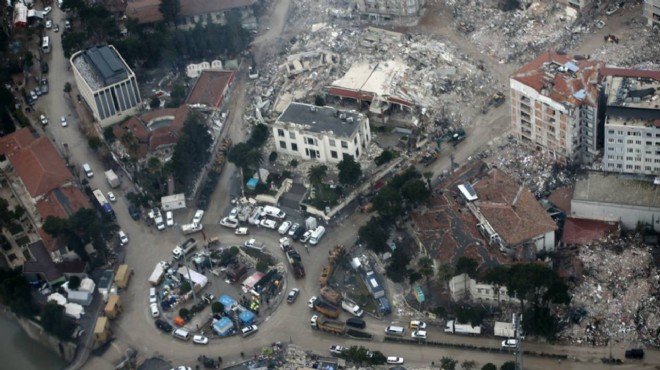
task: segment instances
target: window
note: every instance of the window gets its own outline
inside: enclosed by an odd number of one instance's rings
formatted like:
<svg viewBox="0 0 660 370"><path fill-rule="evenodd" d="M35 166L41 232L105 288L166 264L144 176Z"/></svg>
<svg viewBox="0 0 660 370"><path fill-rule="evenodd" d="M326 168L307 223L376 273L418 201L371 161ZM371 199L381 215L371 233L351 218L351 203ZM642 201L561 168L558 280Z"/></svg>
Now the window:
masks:
<svg viewBox="0 0 660 370"><path fill-rule="evenodd" d="M359 148L357 148L355 152L355 158L358 158L360 154Z"/></svg>
<svg viewBox="0 0 660 370"><path fill-rule="evenodd" d="M342 140L341 143L341 147L345 149L349 148L348 147L348 142Z"/></svg>
<svg viewBox="0 0 660 370"><path fill-rule="evenodd" d="M625 133L621 130L619 130L618 133L618 135L622 135Z"/></svg>
<svg viewBox="0 0 660 370"><path fill-rule="evenodd" d="M626 165L626 169L630 170L634 167L632 165Z"/></svg>
<svg viewBox="0 0 660 370"><path fill-rule="evenodd" d="M635 165L634 168L636 170L641 170L641 165Z"/></svg>
<svg viewBox="0 0 660 370"><path fill-rule="evenodd" d="M329 144L331 147L335 147L336 145L336 143L334 139L329 139Z"/></svg>
<svg viewBox="0 0 660 370"><path fill-rule="evenodd" d="M287 146L285 141L280 141L280 148L283 149L287 149Z"/></svg>
<svg viewBox="0 0 660 370"><path fill-rule="evenodd" d="M613 130L608 130L609 135L610 134L614 134L615 131Z"/></svg>
<svg viewBox="0 0 660 370"><path fill-rule="evenodd" d="M627 140L626 143L629 144L633 144L633 140Z"/></svg>
<svg viewBox="0 0 660 370"><path fill-rule="evenodd" d="M357 139L358 141L357 137L357 135L354 139L354 144L357 145Z"/></svg>
<svg viewBox="0 0 660 370"><path fill-rule="evenodd" d="M617 169L621 169L622 168L622 164L617 164Z"/></svg>
<svg viewBox="0 0 660 370"><path fill-rule="evenodd" d="M634 152L633 151L633 149L631 148L627 148L627 152L630 153Z"/></svg>
<svg viewBox="0 0 660 370"><path fill-rule="evenodd" d="M650 166L645 166L645 171L651 171L652 169L652 167Z"/></svg>
<svg viewBox="0 0 660 370"><path fill-rule="evenodd" d="M291 146L291 150L295 152L298 152L298 148L296 143L292 143Z"/></svg>
<svg viewBox="0 0 660 370"><path fill-rule="evenodd" d="M329 152L331 153L331 157L335 159L338 158L337 153L337 152L333 150L334 151Z"/></svg>
<svg viewBox="0 0 660 370"><path fill-rule="evenodd" d="M279 137L283 137L285 136L284 131L283 129L278 129L278 135Z"/></svg>
<svg viewBox="0 0 660 370"><path fill-rule="evenodd" d="M614 151L614 147L608 147L608 151Z"/></svg>
<svg viewBox="0 0 660 370"><path fill-rule="evenodd" d="M633 159L633 157L631 156L627 156L626 159L628 161L632 161Z"/></svg>
<svg viewBox="0 0 660 370"><path fill-rule="evenodd" d="M651 146L652 144L652 142L650 141L646 141L646 144L644 145Z"/></svg>
<svg viewBox="0 0 660 370"><path fill-rule="evenodd" d="M623 139L617 139L617 143L622 144L623 143Z"/></svg>
<svg viewBox="0 0 660 370"><path fill-rule="evenodd" d="M290 139L295 140L296 138L295 132L289 132L289 137Z"/></svg>
<svg viewBox="0 0 660 370"><path fill-rule="evenodd" d="M636 139L635 144L640 145L641 145L642 141L641 143L641 140L637 140Z"/></svg>
<svg viewBox="0 0 660 370"><path fill-rule="evenodd" d="M305 142L309 145L316 146L316 144L315 139L311 137L307 137L306 139L305 137Z"/></svg>

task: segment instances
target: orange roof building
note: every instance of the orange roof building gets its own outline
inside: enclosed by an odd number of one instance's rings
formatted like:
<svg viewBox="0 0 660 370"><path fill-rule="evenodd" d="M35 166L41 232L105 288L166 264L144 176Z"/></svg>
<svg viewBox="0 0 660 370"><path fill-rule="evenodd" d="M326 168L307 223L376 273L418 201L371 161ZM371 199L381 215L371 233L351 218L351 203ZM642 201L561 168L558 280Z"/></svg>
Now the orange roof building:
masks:
<svg viewBox="0 0 660 370"><path fill-rule="evenodd" d="M604 62L577 58L561 53L549 51L542 54L516 71L511 77L510 84L512 128L519 141L551 155L561 162L576 162L591 163L600 152L598 122L598 105L603 77L601 71L606 66Z"/></svg>
<svg viewBox="0 0 660 370"><path fill-rule="evenodd" d="M149 111L129 119L113 127L113 134L119 139L130 132L136 139L138 144L137 152L133 154L138 158L145 158L149 152L156 150L160 148L176 144L181 130L188 115L190 108L186 105L182 105L177 108L168 108Z"/></svg>

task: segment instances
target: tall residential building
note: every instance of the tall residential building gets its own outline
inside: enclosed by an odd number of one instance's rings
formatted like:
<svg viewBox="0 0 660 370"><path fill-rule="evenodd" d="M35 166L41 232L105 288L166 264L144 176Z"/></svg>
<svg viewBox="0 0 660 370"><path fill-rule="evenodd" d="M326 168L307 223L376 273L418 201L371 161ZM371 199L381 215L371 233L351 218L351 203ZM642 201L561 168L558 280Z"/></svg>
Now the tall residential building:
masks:
<svg viewBox="0 0 660 370"><path fill-rule="evenodd" d="M427 0L355 0L355 7L358 11L361 19L376 22L387 22L391 21L403 23L408 23L416 21L420 14Z"/></svg>
<svg viewBox="0 0 660 370"><path fill-rule="evenodd" d="M354 111L343 111L330 107L320 107L303 103L291 102L272 126L273 134L275 141L275 150L279 153L301 157L302 159L316 161L324 163L338 163L347 155L353 156L357 160L365 152L371 140L371 136L368 118L362 114Z"/></svg>
<svg viewBox="0 0 660 370"><path fill-rule="evenodd" d="M79 92L92 112L94 117L103 128L120 121L137 112L141 102L136 76L117 51L112 45L95 47L75 53L71 56L70 61L73 67L74 75Z"/></svg>
<svg viewBox="0 0 660 370"><path fill-rule="evenodd" d="M644 0L643 14L646 18L649 26L656 26L660 28L660 0Z"/></svg>
<svg viewBox="0 0 660 370"><path fill-rule="evenodd" d="M538 150L554 156L556 160L566 163L582 162L589 163L600 153L602 130L598 125L598 104L602 77L599 71L605 64L601 61L578 59L562 53L547 51L515 72L510 79L512 129L519 142L532 146Z"/></svg>
<svg viewBox="0 0 660 370"><path fill-rule="evenodd" d="M604 76L605 116L603 169L607 171L660 176L660 71L647 71L610 68L604 68L602 72Z"/></svg>

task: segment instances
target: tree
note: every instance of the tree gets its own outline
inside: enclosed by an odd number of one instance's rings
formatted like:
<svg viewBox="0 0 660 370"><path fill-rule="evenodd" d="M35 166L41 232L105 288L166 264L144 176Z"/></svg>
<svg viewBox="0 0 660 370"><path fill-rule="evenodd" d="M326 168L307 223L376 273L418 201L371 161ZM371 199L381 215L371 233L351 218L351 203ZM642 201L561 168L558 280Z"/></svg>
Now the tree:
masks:
<svg viewBox="0 0 660 370"><path fill-rule="evenodd" d="M68 285L69 289L73 290L77 290L80 287L81 281L80 277L74 275L69 278L69 283Z"/></svg>
<svg viewBox="0 0 660 370"><path fill-rule="evenodd" d="M213 313L215 314L223 312L225 308L223 304L221 302L217 301L216 301L212 303L211 308Z"/></svg>
<svg viewBox="0 0 660 370"><path fill-rule="evenodd" d="M360 164L356 162L353 156L344 154L343 159L336 165L339 171L338 178L340 183L344 185L352 185L356 184L359 180L362 174Z"/></svg>
<svg viewBox="0 0 660 370"><path fill-rule="evenodd" d="M230 255L235 257L236 256L241 252L237 246L231 246L229 250Z"/></svg>
<svg viewBox="0 0 660 370"><path fill-rule="evenodd" d="M63 92L64 91L69 96L72 91L72 87L70 83L68 82L66 82L64 86ZM109 126L108 128L110 128Z"/></svg>
<svg viewBox="0 0 660 370"><path fill-rule="evenodd" d="M253 129L249 139L246 143L252 147L262 147L266 142L269 136L270 132L267 125L263 124L256 124Z"/></svg>
<svg viewBox="0 0 660 370"><path fill-rule="evenodd" d="M371 365L382 365L386 363L387 359L387 357L380 351L373 351L368 354L368 363Z"/></svg>
<svg viewBox="0 0 660 370"><path fill-rule="evenodd" d="M161 2L158 9L163 16L164 21L173 25L181 10L180 0L161 0Z"/></svg>
<svg viewBox="0 0 660 370"><path fill-rule="evenodd" d="M453 266L445 263L438 266L437 273L438 279L443 282L448 283L449 281L455 274Z"/></svg>
<svg viewBox="0 0 660 370"><path fill-rule="evenodd" d="M327 170L328 170L327 166L323 165L316 165L311 167L308 173L309 180L311 184L315 187L321 192L320 186L323 182L327 174Z"/></svg>
<svg viewBox="0 0 660 370"><path fill-rule="evenodd" d="M486 313L484 309L478 306L473 307L466 305L457 307L455 311L457 321L464 324L470 324L473 326L479 326L483 323Z"/></svg>
<svg viewBox="0 0 660 370"><path fill-rule="evenodd" d="M374 159L375 163L379 166L388 162L394 158L394 156L393 152L387 149L385 149L379 156Z"/></svg>
<svg viewBox="0 0 660 370"><path fill-rule="evenodd" d="M467 361L462 362L461 366L462 370L472 370L476 368L476 363L477 362L469 360L471 361L465 360Z"/></svg>
<svg viewBox="0 0 660 370"><path fill-rule="evenodd" d="M465 273L472 278L476 278L476 271L479 264L473 259L468 257L462 256L458 260L456 266L456 274L460 274Z"/></svg>
<svg viewBox="0 0 660 370"><path fill-rule="evenodd" d="M431 258L427 256L423 256L418 260L417 264L420 275L424 277L428 286L430 278L432 277L434 272L433 268L434 264L432 259Z"/></svg>
<svg viewBox="0 0 660 370"><path fill-rule="evenodd" d="M403 213L403 201L398 190L388 185L381 189L372 200L374 208L379 214L379 215L388 220L394 220Z"/></svg>
<svg viewBox="0 0 660 370"><path fill-rule="evenodd" d="M503 363L500 368L500 370L516 370L516 367L515 362L511 361L510 361Z"/></svg>
<svg viewBox="0 0 660 370"><path fill-rule="evenodd" d="M10 308L12 312L22 317L32 317L38 313L38 307L32 300L30 286L27 280L22 274L20 270L7 270L0 267L0 303Z"/></svg>
<svg viewBox="0 0 660 370"><path fill-rule="evenodd" d="M45 304L41 316L41 324L45 331L64 341L71 339L74 328L73 324L65 318L65 310L64 306L61 306L55 302L52 301Z"/></svg>
<svg viewBox="0 0 660 370"><path fill-rule="evenodd" d="M276 151L272 151L269 156L269 162L273 163L274 162L276 161L278 157L278 153Z"/></svg>
<svg viewBox="0 0 660 370"><path fill-rule="evenodd" d="M185 321L189 321L190 319L190 310L184 307L179 310L179 316L185 320Z"/></svg>
<svg viewBox="0 0 660 370"><path fill-rule="evenodd" d="M264 261L258 261L255 268L256 268L257 271L264 273L266 273L268 269L268 263Z"/></svg>
<svg viewBox="0 0 660 370"><path fill-rule="evenodd" d="M97 150L101 147L102 143L100 138L98 136L94 136L88 139L88 144L92 150Z"/></svg>
<svg viewBox="0 0 660 370"><path fill-rule="evenodd" d="M410 272L408 276L408 280L410 285L413 285L422 278L422 275L418 272L413 270L413 271Z"/></svg>
<svg viewBox="0 0 660 370"><path fill-rule="evenodd" d="M387 242L389 231L381 219L377 217L372 217L366 224L359 229L358 235L361 242L365 243L367 248L377 253L384 253L387 249Z"/></svg>
<svg viewBox="0 0 660 370"><path fill-rule="evenodd" d="M182 295L184 295L191 291L192 288L190 283L186 281L182 282L179 289L179 293Z"/></svg>
<svg viewBox="0 0 660 370"><path fill-rule="evenodd" d="M154 109L159 108L161 103L160 99L158 97L154 97L150 100L149 105L151 109Z"/></svg>
<svg viewBox="0 0 660 370"><path fill-rule="evenodd" d="M290 166L294 168L296 168L297 167L299 163L296 159L292 159L289 163Z"/></svg>
<svg viewBox="0 0 660 370"><path fill-rule="evenodd" d="M103 131L103 134L104 140L108 142L109 143L111 143L116 140L113 129L113 126L108 126L110 127L106 127Z"/></svg>
<svg viewBox="0 0 660 370"><path fill-rule="evenodd" d="M324 97L320 95L316 95L314 105L317 106L321 107L325 106L325 101Z"/></svg>
<svg viewBox="0 0 660 370"><path fill-rule="evenodd" d="M444 356L446 357L442 357L440 361L440 365L441 369L446 370L455 370L457 365L458 361L451 358Z"/></svg>
<svg viewBox="0 0 660 370"><path fill-rule="evenodd" d="M414 205L427 201L431 197L431 192L424 181L420 179L411 179L404 184L401 189L401 192L404 198Z"/></svg>
<svg viewBox="0 0 660 370"><path fill-rule="evenodd" d="M228 160L235 165L240 168L247 169L247 163L246 159L248 154L252 148L246 143L238 143L231 148L228 154Z"/></svg>
<svg viewBox="0 0 660 370"><path fill-rule="evenodd" d="M407 255L403 247L397 247L392 253L392 257L390 258L388 266L386 268L386 274L393 282L400 283L404 281L410 275L411 271L407 267L410 262L411 258Z"/></svg>
<svg viewBox="0 0 660 370"><path fill-rule="evenodd" d="M516 10L521 9L521 5L520 0L503 0L502 6L502 10L507 12Z"/></svg>
<svg viewBox="0 0 660 370"><path fill-rule="evenodd" d="M41 228L48 234L54 237L56 237L62 233L67 227L67 221L63 219L50 215L46 217L46 218Z"/></svg>
<svg viewBox="0 0 660 370"><path fill-rule="evenodd" d="M34 63L34 55L29 51L27 51L24 55L24 63L25 67L29 69Z"/></svg>
<svg viewBox="0 0 660 370"><path fill-rule="evenodd" d="M497 370L497 366L495 364L491 363L487 363L480 369L483 370Z"/></svg>
<svg viewBox="0 0 660 370"><path fill-rule="evenodd" d="M247 154L245 160L247 163L247 168L256 169L260 167L260 166L263 162L263 156L260 147L253 147Z"/></svg>
<svg viewBox="0 0 660 370"><path fill-rule="evenodd" d="M174 169L173 175L179 186L186 189L193 183L204 165L208 162L211 154L209 150L212 143L212 139L199 113L191 112L187 118L180 136L175 146L172 158Z"/></svg>
<svg viewBox="0 0 660 370"><path fill-rule="evenodd" d="M361 346L352 346L347 349L343 351L340 357L344 358L345 360L353 363L359 366L369 361L369 351L365 347Z"/></svg>

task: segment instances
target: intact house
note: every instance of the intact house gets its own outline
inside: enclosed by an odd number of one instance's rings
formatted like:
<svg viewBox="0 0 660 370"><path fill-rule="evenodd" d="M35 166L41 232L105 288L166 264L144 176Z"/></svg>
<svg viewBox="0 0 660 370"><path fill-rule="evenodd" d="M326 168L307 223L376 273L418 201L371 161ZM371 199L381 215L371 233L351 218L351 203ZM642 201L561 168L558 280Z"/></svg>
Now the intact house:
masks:
<svg viewBox="0 0 660 370"><path fill-rule="evenodd" d="M66 254L66 249L60 250L65 245L50 236L42 237L41 226L48 215L65 219L82 208L91 208L89 200L75 185L75 178L51 142L46 137L40 136L28 128L24 128L0 139L0 165L3 180L8 186L1 188L3 198L7 200L14 209L19 206L25 209L25 217L11 227L3 229L3 233L8 240L10 248L2 247L1 252L10 266L16 267L31 259L27 249L28 245L42 239L53 260L62 261L61 255Z"/></svg>
<svg viewBox="0 0 660 370"><path fill-rule="evenodd" d="M366 150L372 138L368 118L361 114L354 111L344 111L329 107L321 107L303 103L291 102L272 126L272 130L275 141L275 150L279 153L299 157L305 160L311 160L323 163L338 163L348 155L353 156L356 162Z"/></svg>
<svg viewBox="0 0 660 370"><path fill-rule="evenodd" d="M474 301L478 301L484 303L495 303L499 305L500 302L511 303L519 303L518 299L512 296L509 296L506 286L496 286L491 284L480 282L474 279L470 278L466 273L454 276L450 279L449 286L451 297L453 301L461 301L465 300Z"/></svg>
<svg viewBox="0 0 660 370"><path fill-rule="evenodd" d="M253 10L256 0L180 0L180 10L177 20L177 25L184 28L191 28L198 25L217 24L226 24L228 16L233 11L240 15L243 27L247 29L256 29L257 25ZM125 16L137 20L140 24L161 22L165 19L159 9L161 0L128 0L125 12Z"/></svg>

